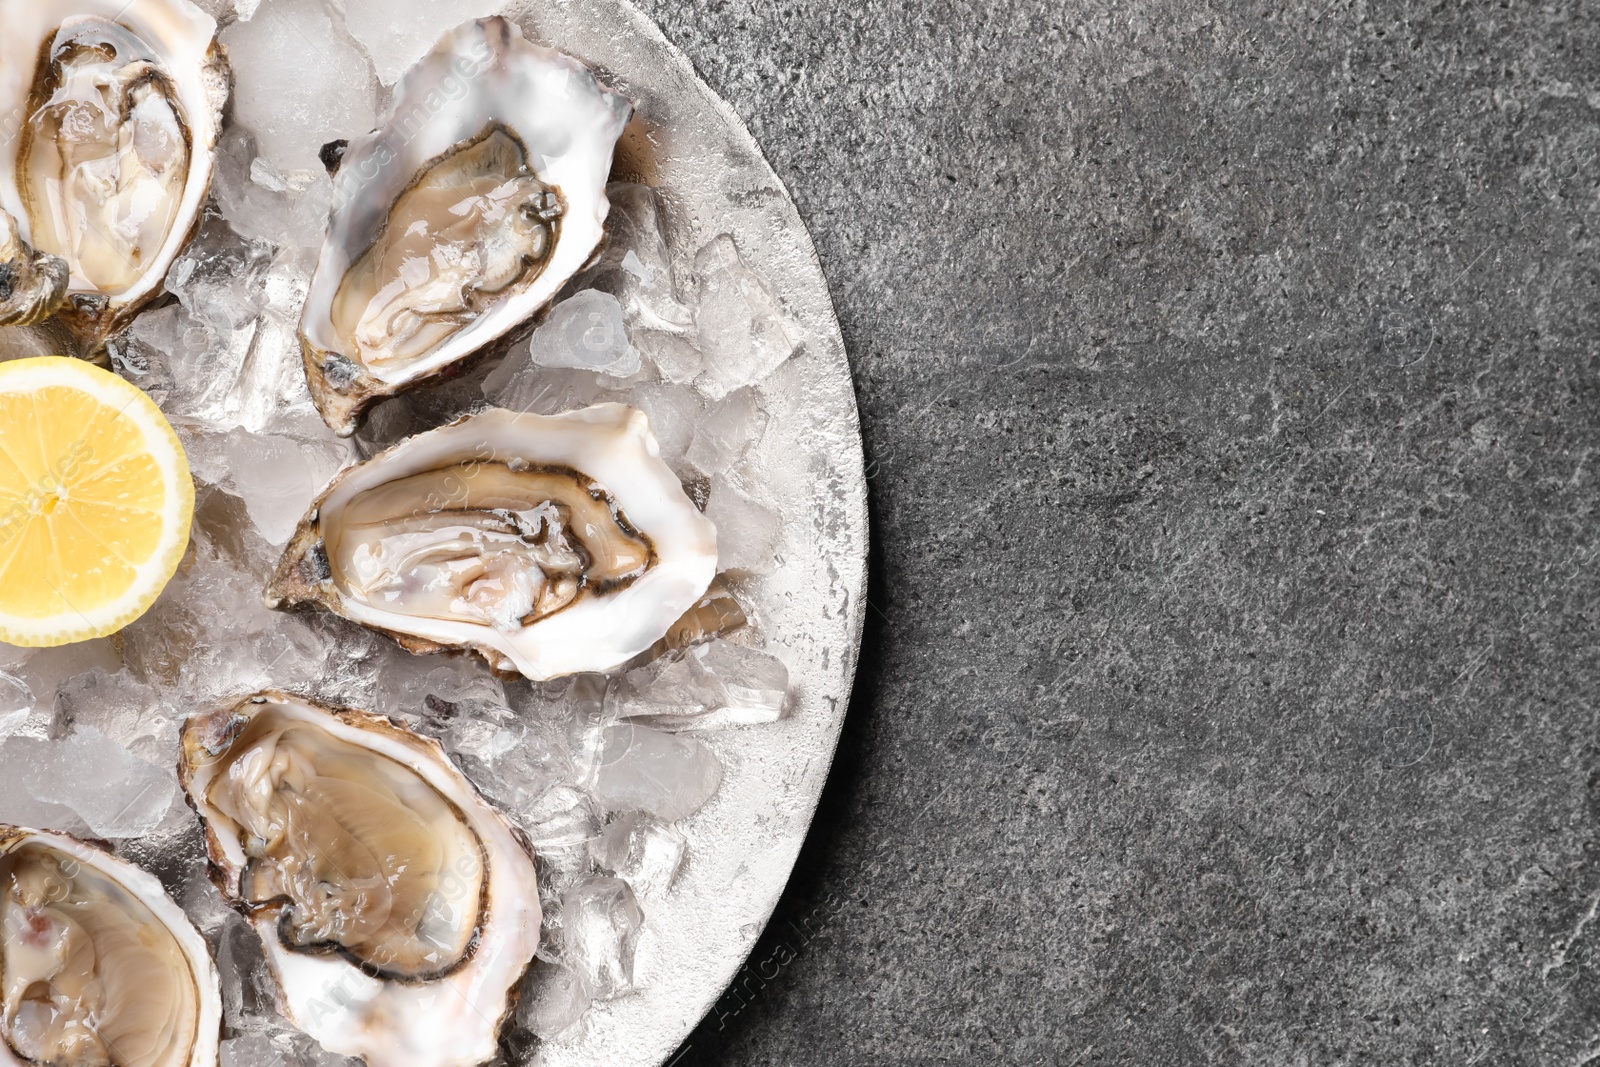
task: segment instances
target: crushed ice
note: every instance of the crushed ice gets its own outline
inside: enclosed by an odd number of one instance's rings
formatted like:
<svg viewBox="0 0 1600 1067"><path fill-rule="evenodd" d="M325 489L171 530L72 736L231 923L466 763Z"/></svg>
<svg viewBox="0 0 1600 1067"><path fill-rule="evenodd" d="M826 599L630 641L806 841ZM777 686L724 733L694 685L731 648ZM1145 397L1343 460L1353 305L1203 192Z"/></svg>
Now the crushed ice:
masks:
<svg viewBox="0 0 1600 1067"><path fill-rule="evenodd" d="M713 801L722 775L710 730L775 722L789 704L789 671L752 629L690 644L611 676L503 685L474 659L413 656L338 617L276 614L260 601L267 574L315 495L342 466L484 403L547 414L606 400L631 403L648 413L663 456L719 526L722 568L735 581L771 571L780 559L783 525L763 493L755 451L768 427L760 382L797 350L799 329L727 234L699 248L689 277L674 271L673 234L650 187L613 184L609 248L535 329L503 358L443 387L387 401L353 442L338 441L318 419L303 380L296 325L332 196L322 146L372 128L392 82L454 23L501 6L491 0L458 5L370 0L202 0L221 22L236 75L232 125L224 132L206 221L166 279L173 299L144 313L111 348L115 368L155 397L182 436L198 485L191 549L155 608L113 638L48 650L0 649L0 820L106 839L161 876L215 948L226 994L223 1067L341 1063L280 1020L256 934L226 906L206 876L199 830L171 774L184 714L269 685L377 710L434 737L481 790L527 833L539 855L547 942L528 978L510 1041L555 1038L581 1028L589 1006L634 988L634 950L654 900L670 892L694 849L692 814Z"/></svg>

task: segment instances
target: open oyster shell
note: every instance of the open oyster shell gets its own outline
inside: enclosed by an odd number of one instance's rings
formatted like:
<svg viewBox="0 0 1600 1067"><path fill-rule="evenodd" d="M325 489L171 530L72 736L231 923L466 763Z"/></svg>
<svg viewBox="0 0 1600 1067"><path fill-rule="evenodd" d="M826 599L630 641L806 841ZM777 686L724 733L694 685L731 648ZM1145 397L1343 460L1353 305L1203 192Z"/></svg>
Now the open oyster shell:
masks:
<svg viewBox="0 0 1600 1067"><path fill-rule="evenodd" d="M98 353L106 339L126 326L142 306L161 293L165 274L197 227L208 192L231 78L224 52L215 42L216 21L187 0L0 0L0 114L9 118L0 132L0 208L16 220L21 240L39 252L64 259L71 276L59 315L87 356Z"/></svg>
<svg viewBox="0 0 1600 1067"><path fill-rule="evenodd" d="M551 417L493 409L417 436L339 475L298 527L267 591L274 608L312 602L393 637L414 653L468 648L484 656L493 668L539 680L581 672L612 670L649 649L704 595L717 570L716 528L695 506L662 459L644 413L619 404L603 404Z"/></svg>
<svg viewBox="0 0 1600 1067"><path fill-rule="evenodd" d="M392 117L376 131L350 141L338 163L328 233L303 307L301 341L309 388L327 424L343 436L354 432L363 410L376 400L460 370L464 360L490 351L546 306L601 246L609 205L604 191L615 146L632 113L630 101L601 85L581 61L526 41L516 25L496 17L465 24L451 33L400 81Z"/></svg>
<svg viewBox="0 0 1600 1067"><path fill-rule="evenodd" d="M154 877L98 848L65 835L0 825L0 1065L116 1064L120 1067L216 1067L223 1018L218 978L205 941Z"/></svg>
<svg viewBox="0 0 1600 1067"><path fill-rule="evenodd" d="M383 717L352 709L324 707L290 694L270 690L187 722L183 732L180 778L204 824L213 878L226 899L256 928L281 992L281 1013L333 1053L363 1058L372 1067L473 1067L492 1058L518 984L538 948L541 918L532 848L448 760L440 746Z"/></svg>

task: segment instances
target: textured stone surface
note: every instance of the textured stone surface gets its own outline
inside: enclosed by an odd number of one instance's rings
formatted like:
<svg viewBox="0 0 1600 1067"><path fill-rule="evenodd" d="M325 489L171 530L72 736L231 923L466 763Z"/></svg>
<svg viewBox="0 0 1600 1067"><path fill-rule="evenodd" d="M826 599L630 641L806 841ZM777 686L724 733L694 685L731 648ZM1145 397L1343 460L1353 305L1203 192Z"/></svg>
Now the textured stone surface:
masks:
<svg viewBox="0 0 1600 1067"><path fill-rule="evenodd" d="M739 985L690 1041L678 1064L1582 1064L1600 1052L1600 779L1595 512L1600 461L1600 15L1592 4L1022 3L644 0L647 8L750 125L807 217L832 286L859 385L874 504L873 595L861 675L836 771L791 888Z"/></svg>

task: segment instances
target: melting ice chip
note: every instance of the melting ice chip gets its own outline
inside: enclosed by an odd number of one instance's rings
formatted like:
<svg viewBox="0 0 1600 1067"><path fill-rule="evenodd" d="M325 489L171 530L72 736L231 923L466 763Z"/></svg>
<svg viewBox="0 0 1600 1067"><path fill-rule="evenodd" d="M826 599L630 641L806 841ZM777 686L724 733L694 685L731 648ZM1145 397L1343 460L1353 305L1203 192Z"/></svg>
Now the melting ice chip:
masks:
<svg viewBox="0 0 1600 1067"><path fill-rule="evenodd" d="M617 878L600 877L581 882L563 895L559 912L561 939L560 956L562 961L575 972L588 996L596 1000L610 999L632 990L634 953L644 916L628 884Z"/></svg>
<svg viewBox="0 0 1600 1067"><path fill-rule="evenodd" d="M606 728L602 764L598 773L597 796L608 811L643 811L670 822L685 818L701 808L717 790L722 778L722 767L708 747L696 740L675 736L644 727L624 724Z"/></svg>
<svg viewBox="0 0 1600 1067"><path fill-rule="evenodd" d="M34 709L35 703L32 691L23 681L9 674L0 673L0 743L20 728Z"/></svg>
<svg viewBox="0 0 1600 1067"><path fill-rule="evenodd" d="M16 737L6 742L0 757L9 769L0 786L0 821L28 820L31 824L74 832L86 827L96 838L125 839L146 835L160 824L175 800L175 784L169 771L146 763L94 728L82 727L62 742Z"/></svg>
<svg viewBox="0 0 1600 1067"><path fill-rule="evenodd" d="M717 638L649 663L614 679L607 693L607 707L615 716L667 729L703 729L774 722L784 715L788 701L789 673L783 662L770 654Z"/></svg>
<svg viewBox="0 0 1600 1067"><path fill-rule="evenodd" d="M700 303L695 317L706 371L699 382L715 397L765 378L795 352L800 334L798 326L789 316L765 281L749 268L732 237L725 234L710 241L696 256L695 268L700 280Z"/></svg>
<svg viewBox="0 0 1600 1067"><path fill-rule="evenodd" d="M623 319L622 308L615 297L595 290L584 290L557 305L546 322L539 327L529 343L533 364L545 367L589 370L616 378L627 378L639 372L641 365L640 353L630 343Z"/></svg>
<svg viewBox="0 0 1600 1067"><path fill-rule="evenodd" d="M631 812L620 816L607 825L601 835L591 843L591 854L597 866L622 878L641 896L653 896L666 892L679 874L686 852L686 840L682 832L647 815Z"/></svg>
<svg viewBox="0 0 1600 1067"><path fill-rule="evenodd" d="M247 21L237 21L219 34L231 57L236 77L233 120L255 133L260 153L282 172L321 170L320 149L327 142L372 128L376 120L376 88L365 56L338 33L326 5L319 0L269 0Z"/></svg>

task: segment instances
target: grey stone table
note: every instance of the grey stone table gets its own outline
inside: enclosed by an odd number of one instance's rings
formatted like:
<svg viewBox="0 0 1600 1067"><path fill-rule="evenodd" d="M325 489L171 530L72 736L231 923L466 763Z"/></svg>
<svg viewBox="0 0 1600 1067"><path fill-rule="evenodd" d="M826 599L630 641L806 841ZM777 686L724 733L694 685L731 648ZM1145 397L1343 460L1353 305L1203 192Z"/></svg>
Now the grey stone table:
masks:
<svg viewBox="0 0 1600 1067"><path fill-rule="evenodd" d="M688 1043L679 1064L1579 1064L1600 1058L1600 531L1600 7L1591 3L1029 2L645 0L645 6L749 124L808 218L835 296L858 383L875 513L872 600L861 672L836 770L789 893L738 985Z"/></svg>

